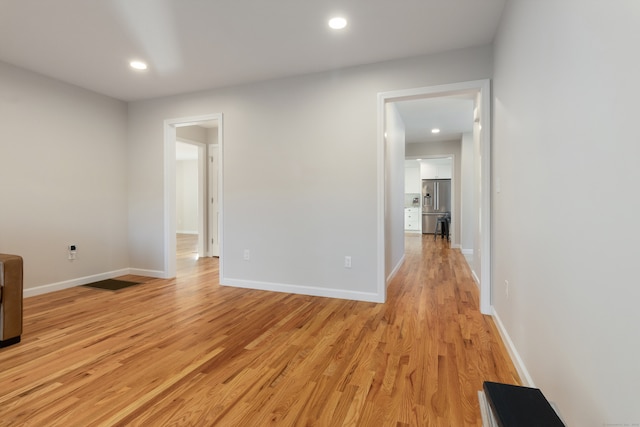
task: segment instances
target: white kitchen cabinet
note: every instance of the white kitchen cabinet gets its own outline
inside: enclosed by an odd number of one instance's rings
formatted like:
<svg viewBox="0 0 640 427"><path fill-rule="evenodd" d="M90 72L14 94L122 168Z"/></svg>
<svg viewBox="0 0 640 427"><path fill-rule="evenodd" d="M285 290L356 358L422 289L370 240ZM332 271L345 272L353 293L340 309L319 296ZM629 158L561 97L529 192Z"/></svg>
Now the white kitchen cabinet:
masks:
<svg viewBox="0 0 640 427"><path fill-rule="evenodd" d="M417 163L415 167L405 167L405 193L410 193L417 194L421 193L421 183L420 170Z"/></svg>
<svg viewBox="0 0 640 427"><path fill-rule="evenodd" d="M421 161L420 166L420 173L421 179L452 179L452 169L451 160L443 161L439 159L434 161L425 160Z"/></svg>
<svg viewBox="0 0 640 427"><path fill-rule="evenodd" d="M452 165L450 164L443 164L437 166L436 177L438 179L451 179L452 177Z"/></svg>
<svg viewBox="0 0 640 427"><path fill-rule="evenodd" d="M421 213L420 208L405 208L405 230L412 231L421 231Z"/></svg>

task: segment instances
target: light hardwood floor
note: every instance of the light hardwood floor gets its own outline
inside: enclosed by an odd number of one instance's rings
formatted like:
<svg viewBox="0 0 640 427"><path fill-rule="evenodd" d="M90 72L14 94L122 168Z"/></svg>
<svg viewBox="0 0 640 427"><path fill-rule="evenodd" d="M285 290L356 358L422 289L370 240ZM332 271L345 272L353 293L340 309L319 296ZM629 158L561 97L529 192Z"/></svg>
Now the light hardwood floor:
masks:
<svg viewBox="0 0 640 427"><path fill-rule="evenodd" d="M387 304L379 304L248 290L218 285L218 258L195 259L191 241L179 239L178 279L165 280L126 276L122 279L140 279L146 283L115 292L79 287L25 299L24 330L20 344L0 350L0 425L67 426L121 425L168 426L478 426L482 424L476 395L484 380L520 383L491 318L478 313L478 291L461 253L431 236L406 235L406 261L389 287Z"/></svg>

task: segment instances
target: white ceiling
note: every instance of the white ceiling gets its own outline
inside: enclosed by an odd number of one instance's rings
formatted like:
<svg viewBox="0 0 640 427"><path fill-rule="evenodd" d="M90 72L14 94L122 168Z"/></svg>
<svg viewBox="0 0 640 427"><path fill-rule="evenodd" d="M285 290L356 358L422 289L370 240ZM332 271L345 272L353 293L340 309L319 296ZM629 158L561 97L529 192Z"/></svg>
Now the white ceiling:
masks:
<svg viewBox="0 0 640 427"><path fill-rule="evenodd" d="M0 0L0 60L125 101L136 100L302 74L487 44L492 41L506 0L262 0ZM327 20L335 14L343 14L349 21L347 29L337 32L329 30ZM145 72L133 72L127 65L132 58L149 61L150 69Z"/></svg>
<svg viewBox="0 0 640 427"><path fill-rule="evenodd" d="M473 132L475 94L470 93L465 95L421 99L397 102L395 104L405 124L405 139L407 143L413 143L454 140L460 140L463 133ZM435 128L441 129L439 133L435 135L430 131Z"/></svg>

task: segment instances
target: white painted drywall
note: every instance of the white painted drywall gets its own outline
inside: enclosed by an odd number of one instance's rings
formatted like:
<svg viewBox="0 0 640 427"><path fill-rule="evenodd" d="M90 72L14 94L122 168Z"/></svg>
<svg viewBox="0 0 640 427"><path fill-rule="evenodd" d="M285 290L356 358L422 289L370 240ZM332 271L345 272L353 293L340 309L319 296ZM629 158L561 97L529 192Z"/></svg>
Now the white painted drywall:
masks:
<svg viewBox="0 0 640 427"><path fill-rule="evenodd" d="M640 334L640 290L637 266L637 243L640 238L638 187L640 180L637 115L640 92L639 20L640 12L637 1L623 0L612 2L564 0L560 1L509 1L504 14L495 47L493 177L500 180L501 193L493 193L493 304L535 385L559 406L560 411L569 426L637 425L640 421ZM505 293L504 280L510 282L509 297Z"/></svg>
<svg viewBox="0 0 640 427"><path fill-rule="evenodd" d="M0 147L0 252L21 255L24 259L24 288L30 289L121 270L128 267L127 230L127 175L126 146L127 108L125 103L18 68L0 62L0 128L2 132ZM68 247L71 243L77 245L77 260L68 261Z"/></svg>
<svg viewBox="0 0 640 427"><path fill-rule="evenodd" d="M129 154L130 253L133 267L158 271L163 269L163 120L212 113L224 113L224 239L221 260L224 266L223 283L294 290L306 293L321 290L346 297L366 299L377 296L378 270L377 217L379 205L377 183L377 96L379 92L488 78L491 74L492 54L488 46L335 71L133 103L129 105ZM345 255L352 256L353 268L344 269ZM243 261L244 249L250 249L251 261Z"/></svg>
<svg viewBox="0 0 640 427"><path fill-rule="evenodd" d="M473 130L473 174L474 178L473 183L475 189L473 193L473 207L475 210L473 230L474 231L473 246L473 255L471 265L472 274L477 282L488 279L483 279L482 270L487 258L483 258L483 251L490 247L483 238L482 232L484 228L482 214L482 206L488 199L484 197L483 178L487 172L483 170L484 163L483 156L486 153L484 149L485 144L481 144L481 139L488 137L482 135L489 130L481 130L481 123L484 119L483 104L484 106L483 94L479 92L476 96L474 121ZM486 292L481 295L481 308L486 307L487 304L482 302L490 300L490 294L487 299ZM484 276L489 277L490 273Z"/></svg>
<svg viewBox="0 0 640 427"><path fill-rule="evenodd" d="M475 180L474 167L474 158L473 133L465 133L462 138L460 148L460 227L460 247L464 254L472 254L474 248L475 226L477 219L476 208L474 204L474 184Z"/></svg>
<svg viewBox="0 0 640 427"><path fill-rule="evenodd" d="M198 159L194 160L180 160L176 161L176 225L178 233L194 234L198 234Z"/></svg>
<svg viewBox="0 0 640 427"><path fill-rule="evenodd" d="M386 242L385 251L385 276L388 281L400 265L404 256L404 192L405 158L405 125L394 102L385 104L386 133L385 144L386 161L385 166L385 192L388 196L385 201L385 238Z"/></svg>
<svg viewBox="0 0 640 427"><path fill-rule="evenodd" d="M193 125L191 126L184 126L176 127L176 137L179 139L185 139L190 141L194 141L202 143L207 143L209 136L208 128L200 127L202 126Z"/></svg>

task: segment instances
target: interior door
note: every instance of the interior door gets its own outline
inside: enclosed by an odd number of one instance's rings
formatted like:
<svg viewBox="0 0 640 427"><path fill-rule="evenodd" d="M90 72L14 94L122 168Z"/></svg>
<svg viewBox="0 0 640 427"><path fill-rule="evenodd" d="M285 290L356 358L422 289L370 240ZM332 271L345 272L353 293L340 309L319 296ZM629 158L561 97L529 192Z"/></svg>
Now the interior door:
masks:
<svg viewBox="0 0 640 427"><path fill-rule="evenodd" d="M209 144L208 149L208 173L209 177L208 194L209 203L208 210L209 225L208 223L209 235L209 256L219 256L220 252L219 235L218 225L219 223L219 198L218 191L219 173L218 168L219 146L216 144Z"/></svg>

